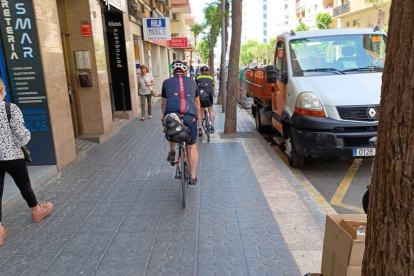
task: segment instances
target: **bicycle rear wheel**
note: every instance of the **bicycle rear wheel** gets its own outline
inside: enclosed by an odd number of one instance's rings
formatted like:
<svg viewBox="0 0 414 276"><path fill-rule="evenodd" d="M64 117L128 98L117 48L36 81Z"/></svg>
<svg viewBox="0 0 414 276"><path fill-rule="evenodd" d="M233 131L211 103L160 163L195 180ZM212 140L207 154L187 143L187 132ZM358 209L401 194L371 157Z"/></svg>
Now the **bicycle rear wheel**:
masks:
<svg viewBox="0 0 414 276"><path fill-rule="evenodd" d="M207 141L210 142L210 138L211 128L210 123L209 114L207 110L208 109L205 109L205 113L204 120L205 125L204 129L206 133L207 137Z"/></svg>
<svg viewBox="0 0 414 276"><path fill-rule="evenodd" d="M183 208L186 208L186 197L187 183L185 167L186 166L185 162L186 157L185 156L184 146L180 146L180 157L181 177L182 192L183 200Z"/></svg>

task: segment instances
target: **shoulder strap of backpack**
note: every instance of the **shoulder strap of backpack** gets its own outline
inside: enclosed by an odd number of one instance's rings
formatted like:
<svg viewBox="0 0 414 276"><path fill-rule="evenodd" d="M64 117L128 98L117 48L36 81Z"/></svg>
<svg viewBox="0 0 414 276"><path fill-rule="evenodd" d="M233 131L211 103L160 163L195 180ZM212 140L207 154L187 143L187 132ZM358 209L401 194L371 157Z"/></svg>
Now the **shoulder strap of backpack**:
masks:
<svg viewBox="0 0 414 276"><path fill-rule="evenodd" d="M7 116L7 118L10 124L11 116L11 107L10 103L6 103L5 105Z"/></svg>

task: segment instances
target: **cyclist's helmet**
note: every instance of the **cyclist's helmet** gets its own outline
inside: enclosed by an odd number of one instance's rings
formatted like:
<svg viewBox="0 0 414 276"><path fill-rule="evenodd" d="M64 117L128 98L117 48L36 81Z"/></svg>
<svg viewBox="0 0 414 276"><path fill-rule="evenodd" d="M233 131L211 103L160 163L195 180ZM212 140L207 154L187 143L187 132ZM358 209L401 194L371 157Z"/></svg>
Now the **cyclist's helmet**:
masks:
<svg viewBox="0 0 414 276"><path fill-rule="evenodd" d="M187 71L189 67L188 66L186 61L182 60L174 60L171 66L172 70L177 71Z"/></svg>
<svg viewBox="0 0 414 276"><path fill-rule="evenodd" d="M209 67L207 66L202 66L200 70L201 72L210 71Z"/></svg>

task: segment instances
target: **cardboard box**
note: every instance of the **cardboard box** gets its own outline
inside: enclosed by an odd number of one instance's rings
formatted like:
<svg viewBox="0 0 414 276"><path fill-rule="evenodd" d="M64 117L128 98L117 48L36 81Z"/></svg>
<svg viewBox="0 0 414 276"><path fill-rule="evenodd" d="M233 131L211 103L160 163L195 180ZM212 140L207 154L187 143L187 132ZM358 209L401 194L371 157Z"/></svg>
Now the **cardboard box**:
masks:
<svg viewBox="0 0 414 276"><path fill-rule="evenodd" d="M367 225L366 221L353 221L342 219L340 223L340 226L349 234L356 240L365 240L365 236L366 226Z"/></svg>
<svg viewBox="0 0 414 276"><path fill-rule="evenodd" d="M326 220L325 235L324 239L322 263L322 267L321 271L324 276L360 276L363 256L365 247L365 240L363 239L354 239L354 236L358 238L357 233L353 234L355 232L354 223L359 224L358 227L363 226L364 221L366 224L366 214L362 215L327 215ZM346 230L340 226L342 220L345 220L342 225L346 225Z"/></svg>

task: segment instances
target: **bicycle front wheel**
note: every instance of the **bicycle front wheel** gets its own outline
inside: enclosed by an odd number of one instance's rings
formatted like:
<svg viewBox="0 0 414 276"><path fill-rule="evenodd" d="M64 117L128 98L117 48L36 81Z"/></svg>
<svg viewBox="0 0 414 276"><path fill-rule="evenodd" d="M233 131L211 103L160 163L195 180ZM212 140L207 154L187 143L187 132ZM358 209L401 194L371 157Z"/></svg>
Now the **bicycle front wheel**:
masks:
<svg viewBox="0 0 414 276"><path fill-rule="evenodd" d="M183 208L186 208L186 197L187 183L185 167L185 160L186 158L184 148L183 146L180 146L180 152L181 160L180 158L181 176L182 193L183 201Z"/></svg>

